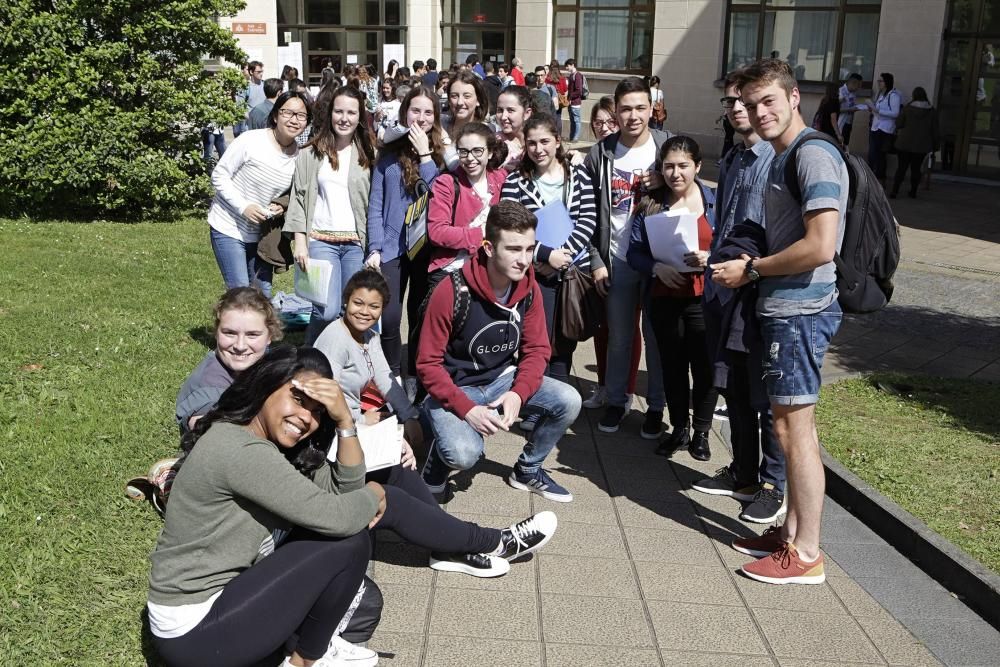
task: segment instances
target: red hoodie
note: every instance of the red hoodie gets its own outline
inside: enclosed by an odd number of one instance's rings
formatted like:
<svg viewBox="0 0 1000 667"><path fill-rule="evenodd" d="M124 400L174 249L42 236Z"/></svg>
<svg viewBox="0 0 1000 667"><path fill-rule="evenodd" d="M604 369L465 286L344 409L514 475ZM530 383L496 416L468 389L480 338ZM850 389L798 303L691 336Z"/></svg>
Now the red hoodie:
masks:
<svg viewBox="0 0 1000 667"><path fill-rule="evenodd" d="M459 387L489 385L509 366L516 366L512 390L526 403L539 388L550 356L550 348L541 293L531 268L522 280L515 282L507 306L498 304L488 278L486 252L481 249L463 267L462 272L471 294L469 314L461 331L452 331L452 319L455 297L452 280L442 280L435 288L425 313L417 349L417 373L428 394L461 419L476 405ZM529 290L535 292L530 308L525 308Z"/></svg>

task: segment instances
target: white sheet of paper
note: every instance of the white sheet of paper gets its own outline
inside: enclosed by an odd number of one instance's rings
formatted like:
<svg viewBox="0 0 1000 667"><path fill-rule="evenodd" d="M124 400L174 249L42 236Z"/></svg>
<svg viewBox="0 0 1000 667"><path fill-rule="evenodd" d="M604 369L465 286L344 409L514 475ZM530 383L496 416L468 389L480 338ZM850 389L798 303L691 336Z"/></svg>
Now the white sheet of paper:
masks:
<svg viewBox="0 0 1000 667"><path fill-rule="evenodd" d="M674 209L646 217L644 222L652 255L656 261L664 263L682 272L698 272L704 269L688 266L684 261L684 254L698 250L698 216L685 209Z"/></svg>
<svg viewBox="0 0 1000 667"><path fill-rule="evenodd" d="M320 306L326 306L328 299L329 284L333 268L330 261L309 258L308 269L305 273L296 265L294 282L296 295Z"/></svg>
<svg viewBox="0 0 1000 667"><path fill-rule="evenodd" d="M403 435L403 426L397 422L395 418L391 417L373 425L357 425L359 441L365 458L366 470L369 472L400 464L401 458ZM339 444L336 435L327 457L328 461L335 463Z"/></svg>

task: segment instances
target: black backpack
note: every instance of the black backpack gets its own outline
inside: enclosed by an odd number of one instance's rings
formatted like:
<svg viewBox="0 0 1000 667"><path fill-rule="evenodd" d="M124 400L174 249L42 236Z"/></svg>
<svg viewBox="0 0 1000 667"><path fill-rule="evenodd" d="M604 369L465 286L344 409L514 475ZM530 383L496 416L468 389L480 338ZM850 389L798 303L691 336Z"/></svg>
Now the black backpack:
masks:
<svg viewBox="0 0 1000 667"><path fill-rule="evenodd" d="M890 301L894 288L893 277L900 260L898 225L883 187L864 159L843 151L837 141L824 133L814 132L796 145L787 159L784 176L788 188L795 200L801 203L801 194L798 183L796 153L808 141L824 141L837 148L847 166L850 182L845 229L841 251L834 256L837 273L836 285L839 292L838 300L843 311L849 313L869 313L881 309Z"/></svg>

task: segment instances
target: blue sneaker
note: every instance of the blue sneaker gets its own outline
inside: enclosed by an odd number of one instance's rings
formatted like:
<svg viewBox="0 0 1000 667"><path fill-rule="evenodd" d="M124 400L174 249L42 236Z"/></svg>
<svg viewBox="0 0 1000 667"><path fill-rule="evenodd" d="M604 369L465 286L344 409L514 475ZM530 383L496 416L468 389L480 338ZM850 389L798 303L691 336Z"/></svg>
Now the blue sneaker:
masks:
<svg viewBox="0 0 1000 667"><path fill-rule="evenodd" d="M525 473L521 471L519 465L515 465L508 479L508 483L515 489L524 490L539 494L544 498L557 502L571 502L574 498L569 491L554 481L544 469L540 468L532 473Z"/></svg>
<svg viewBox="0 0 1000 667"><path fill-rule="evenodd" d="M443 462L437 453L436 447L436 443L432 443L429 453L421 472L422 479L432 494L437 495L443 493L447 487L447 483L450 472L450 468Z"/></svg>

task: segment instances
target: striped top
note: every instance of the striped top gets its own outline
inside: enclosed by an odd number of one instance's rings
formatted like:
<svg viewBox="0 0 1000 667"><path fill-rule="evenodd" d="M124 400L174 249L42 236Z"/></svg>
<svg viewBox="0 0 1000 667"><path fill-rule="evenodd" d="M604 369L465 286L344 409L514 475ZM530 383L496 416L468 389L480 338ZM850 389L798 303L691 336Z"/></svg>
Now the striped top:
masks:
<svg viewBox="0 0 1000 667"><path fill-rule="evenodd" d="M297 154L286 155L276 147L270 128L244 132L230 144L212 173L212 184L216 192L208 213L208 222L213 229L227 236L249 243L258 242L260 235L259 227L243 217L242 212L251 204L255 203L266 208L273 198L283 194L290 189Z"/></svg>
<svg viewBox="0 0 1000 667"><path fill-rule="evenodd" d="M575 257L586 250L576 262L577 267L589 271L590 265L590 251L597 220L597 212L594 191L589 173L580 165L572 166L568 176L570 180L567 189L567 197L564 203L574 223L574 227L563 248ZM501 199L511 200L521 203L530 211L534 212L544 207L547 202L535 181L521 176L519 172L514 172L507 177L502 190ZM539 243L536 249L535 261L545 262L553 248L548 248Z"/></svg>

